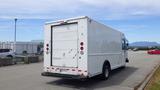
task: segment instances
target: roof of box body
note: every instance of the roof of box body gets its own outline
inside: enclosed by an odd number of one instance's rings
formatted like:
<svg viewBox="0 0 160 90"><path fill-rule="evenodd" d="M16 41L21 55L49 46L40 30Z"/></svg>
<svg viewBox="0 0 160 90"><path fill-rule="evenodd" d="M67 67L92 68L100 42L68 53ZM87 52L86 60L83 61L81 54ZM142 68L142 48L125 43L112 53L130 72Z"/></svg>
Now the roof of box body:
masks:
<svg viewBox="0 0 160 90"><path fill-rule="evenodd" d="M80 19L88 18L88 16L80 16L78 17L77 17L65 19L58 20L54 21L47 22L44 24L49 24L56 23L64 21L64 22L67 21Z"/></svg>
<svg viewBox="0 0 160 90"><path fill-rule="evenodd" d="M92 20L94 19L92 19L87 16L80 16L78 17L71 18L65 19L64 19L53 21L47 22L45 23L46 25L49 24L57 23L70 21L73 20L81 19L88 18ZM123 33L119 31L112 28L113 30L120 32L122 35ZM110 28L112 27L110 27L106 25L102 24L102 25L106 26L106 27ZM100 23L94 20L96 22L100 24L102 23Z"/></svg>

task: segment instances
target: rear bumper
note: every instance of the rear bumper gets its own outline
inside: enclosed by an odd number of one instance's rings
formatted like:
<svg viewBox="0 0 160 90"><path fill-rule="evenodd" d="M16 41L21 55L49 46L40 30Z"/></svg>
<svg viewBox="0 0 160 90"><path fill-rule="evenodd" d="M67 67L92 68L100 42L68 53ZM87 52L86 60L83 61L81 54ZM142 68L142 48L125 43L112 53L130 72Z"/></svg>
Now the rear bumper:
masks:
<svg viewBox="0 0 160 90"><path fill-rule="evenodd" d="M89 77L79 75L75 75L63 74L56 73L46 72L42 72L41 75L43 76L52 77L56 77L65 78L78 79L82 79L87 78Z"/></svg>

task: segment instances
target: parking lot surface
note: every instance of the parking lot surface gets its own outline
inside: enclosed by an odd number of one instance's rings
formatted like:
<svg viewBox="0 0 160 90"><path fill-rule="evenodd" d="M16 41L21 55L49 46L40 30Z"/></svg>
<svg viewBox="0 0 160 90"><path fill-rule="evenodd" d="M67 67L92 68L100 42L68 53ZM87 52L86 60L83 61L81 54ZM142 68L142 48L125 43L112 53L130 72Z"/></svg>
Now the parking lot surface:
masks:
<svg viewBox="0 0 160 90"><path fill-rule="evenodd" d="M145 52L142 51L132 52L130 50L129 55L130 62L125 69L120 69L112 71L110 78L106 81L99 80L97 77L96 79L96 77L86 81L82 81L73 79L63 79L51 77L45 77L41 76L43 65L42 63L38 63L26 65L17 65L4 67L0 67L0 90L80 90L78 89L83 90L133 90L133 88L140 84L155 67L157 65L160 63L160 55L149 55Z"/></svg>

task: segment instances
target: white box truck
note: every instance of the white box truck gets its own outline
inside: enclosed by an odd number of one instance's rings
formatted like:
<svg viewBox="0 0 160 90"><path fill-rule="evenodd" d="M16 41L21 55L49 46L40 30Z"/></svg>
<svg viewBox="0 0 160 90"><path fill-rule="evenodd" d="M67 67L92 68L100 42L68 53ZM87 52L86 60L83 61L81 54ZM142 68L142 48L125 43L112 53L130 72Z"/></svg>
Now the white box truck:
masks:
<svg viewBox="0 0 160 90"><path fill-rule="evenodd" d="M127 61L128 63L127 46L128 46L127 41L123 33L120 32L104 25L97 22L85 16L81 17L73 18L52 22L49 22L45 24L44 47L44 72L42 72L42 76L50 76L66 78L80 78L78 79L89 78L98 75L100 75L103 79L107 79L109 76L111 70L121 67L125 67L126 63Z"/></svg>

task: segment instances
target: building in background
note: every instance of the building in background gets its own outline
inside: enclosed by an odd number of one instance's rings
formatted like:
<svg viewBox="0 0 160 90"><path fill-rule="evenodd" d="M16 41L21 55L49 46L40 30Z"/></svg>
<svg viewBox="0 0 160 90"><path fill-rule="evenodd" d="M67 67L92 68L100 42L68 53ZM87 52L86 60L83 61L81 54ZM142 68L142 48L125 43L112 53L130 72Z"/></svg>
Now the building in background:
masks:
<svg viewBox="0 0 160 90"><path fill-rule="evenodd" d="M42 53L43 51L43 42L34 42L30 41L32 42L16 42L16 54L22 54L26 53L29 54L33 54ZM14 50L14 42L0 42L0 49L9 49Z"/></svg>

